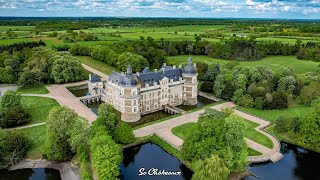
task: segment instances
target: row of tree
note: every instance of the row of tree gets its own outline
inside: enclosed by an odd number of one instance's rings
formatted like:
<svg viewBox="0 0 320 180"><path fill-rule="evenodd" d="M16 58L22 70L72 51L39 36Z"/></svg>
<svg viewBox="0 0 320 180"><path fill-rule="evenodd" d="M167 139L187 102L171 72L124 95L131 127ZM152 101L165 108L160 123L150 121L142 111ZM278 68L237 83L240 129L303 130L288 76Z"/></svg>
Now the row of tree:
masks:
<svg viewBox="0 0 320 180"><path fill-rule="evenodd" d="M42 46L46 46L46 44L41 40L39 41L23 42L14 43L9 45L0 45L0 53L5 52L3 51L7 51L11 54L15 53L14 52L23 50L25 48L32 48Z"/></svg>
<svg viewBox="0 0 320 180"><path fill-rule="evenodd" d="M98 39L98 38L95 34L91 33L87 33L82 31L77 32L70 30L65 33L61 33L59 34L55 32L53 32L51 36L57 37L57 39L62 40L67 43L75 43L79 41L97 41ZM50 34L49 35L50 37Z"/></svg>

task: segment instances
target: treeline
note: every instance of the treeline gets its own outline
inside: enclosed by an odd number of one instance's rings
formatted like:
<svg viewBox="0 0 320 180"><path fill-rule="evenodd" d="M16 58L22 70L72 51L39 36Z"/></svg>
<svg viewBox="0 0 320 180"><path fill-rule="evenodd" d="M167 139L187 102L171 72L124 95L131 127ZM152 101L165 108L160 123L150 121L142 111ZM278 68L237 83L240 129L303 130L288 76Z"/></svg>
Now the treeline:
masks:
<svg viewBox="0 0 320 180"><path fill-rule="evenodd" d="M203 73L203 75L199 76L200 84L200 90L212 93L217 97L227 100L231 100L244 107L253 107L257 109L284 109L295 102L295 100L299 101L300 93L304 88L305 82L298 78L293 69L289 67L285 67L275 72L266 67L260 66L255 68L241 67L235 61L222 66L216 64L208 66L208 65L201 63L197 63L198 71Z"/></svg>
<svg viewBox="0 0 320 180"><path fill-rule="evenodd" d="M24 49L25 48L32 48L42 46L46 46L46 44L41 40L39 41L24 42L20 42L8 45L0 45L0 53L4 52L2 51L7 51L11 54L16 51L20 51Z"/></svg>
<svg viewBox="0 0 320 180"><path fill-rule="evenodd" d="M98 38L95 34L91 33L87 33L82 31L76 32L75 32L72 30L67 30L66 33L60 33L54 32L47 35L50 37L57 37L57 39L62 40L67 43L75 43L79 41L97 41L98 39Z"/></svg>
<svg viewBox="0 0 320 180"><path fill-rule="evenodd" d="M76 60L73 56L65 52L59 53L53 50L46 48L39 47L32 49L27 48L21 51L10 54L6 51L0 54L0 83L17 83L24 86L35 84L48 83L64 83L78 81L82 80L86 78L85 71L80 62Z"/></svg>

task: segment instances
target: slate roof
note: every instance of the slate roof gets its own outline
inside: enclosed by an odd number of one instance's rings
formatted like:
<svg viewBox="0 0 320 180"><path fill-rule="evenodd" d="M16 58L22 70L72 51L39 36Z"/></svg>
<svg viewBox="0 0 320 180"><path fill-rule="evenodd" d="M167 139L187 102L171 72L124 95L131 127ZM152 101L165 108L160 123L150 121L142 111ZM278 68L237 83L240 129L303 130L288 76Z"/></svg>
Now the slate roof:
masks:
<svg viewBox="0 0 320 180"><path fill-rule="evenodd" d="M91 81L91 83L102 82L101 78L97 75L95 74L94 73L91 77L90 83Z"/></svg>
<svg viewBox="0 0 320 180"><path fill-rule="evenodd" d="M183 73L190 74L196 74L197 73L195 68L192 62L192 58L190 57L189 56L188 63L183 69Z"/></svg>
<svg viewBox="0 0 320 180"><path fill-rule="evenodd" d="M126 74L122 74L115 72L111 73L109 77L109 81L113 83L118 84L121 86L129 87L136 86L138 82L142 86L140 87L145 87L146 83L150 84L149 85L149 86L153 86L155 81L158 85L159 84L161 80L165 77L169 79L173 79L174 82L179 80L181 76L182 78L182 69L178 68L174 68L169 66L162 66L162 67L159 71L153 72L155 71L150 71L149 68L145 68L139 75L135 74L133 74L129 71L130 72Z"/></svg>

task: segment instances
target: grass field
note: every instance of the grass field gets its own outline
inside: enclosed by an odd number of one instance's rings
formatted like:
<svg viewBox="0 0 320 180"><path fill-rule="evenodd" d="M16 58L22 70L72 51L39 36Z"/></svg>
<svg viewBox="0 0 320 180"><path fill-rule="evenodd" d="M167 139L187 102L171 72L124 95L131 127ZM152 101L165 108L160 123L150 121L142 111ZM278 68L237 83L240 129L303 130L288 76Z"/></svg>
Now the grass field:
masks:
<svg viewBox="0 0 320 180"><path fill-rule="evenodd" d="M37 123L44 122L46 121L49 113L52 108L59 106L59 104L54 99L42 97L32 97L22 96L21 99L21 103L23 107L27 112L31 114L32 118L32 119L28 124L28 125Z"/></svg>
<svg viewBox="0 0 320 180"><path fill-rule="evenodd" d="M311 112L312 111L312 107L311 106L293 105L287 109L281 110L260 110L252 108L247 108L239 106L235 108L241 111L246 112L253 115L260 117L269 121L273 123L275 123L278 117L280 116L291 117L300 116L304 116Z"/></svg>
<svg viewBox="0 0 320 180"><path fill-rule="evenodd" d="M30 86L22 87L17 90L17 93L22 94L48 94L49 92L46 88L44 84L40 84L38 85L34 85Z"/></svg>
<svg viewBox="0 0 320 180"><path fill-rule="evenodd" d="M126 27L112 28L106 27L92 28L80 30L74 30L77 32L82 31L86 32L93 33L99 38L99 41L92 41L72 43L65 43L71 45L77 44L92 45L101 44L119 41L138 40L141 36L145 37L145 38L149 36L156 40L163 38L170 41L180 41L184 40L193 41L195 40L195 35L207 33L220 33L225 35L225 38L229 38L234 33L239 33L246 34L250 37L250 32L240 29L235 30L232 25L186 25L182 26L162 27ZM45 32L41 32L40 35L44 37L29 38L31 30L34 30L34 26L0 26L0 44L11 44L16 42L27 41L33 41L41 39L46 42L47 46L59 45L64 44L64 42L55 38L47 37L47 34L53 31ZM258 41L280 41L285 43L294 44L297 38L301 39L304 44L310 41L316 42L320 42L320 38L316 37L275 37L271 35L268 37L257 38ZM6 38L6 32L10 29L18 35L18 37L11 39L1 39L2 37ZM211 42L217 42L221 40L218 38L208 38L202 37L202 41L203 40ZM114 37L109 34L111 33L116 34L120 34L122 37ZM56 31L59 33L64 33L67 31Z"/></svg>
<svg viewBox="0 0 320 180"><path fill-rule="evenodd" d="M28 137L30 144L30 146L27 152L26 158L33 159L40 159L42 158L44 141L45 141L46 131L46 125L40 125L42 126L38 126L24 129L16 130L22 133L27 137Z"/></svg>
<svg viewBox="0 0 320 180"><path fill-rule="evenodd" d="M260 66L265 66L275 71L281 68L282 67L286 67L290 66L294 68L296 73L299 74L304 74L308 72L312 72L316 71L318 66L320 63L311 61L298 60L295 56L269 56L257 61L252 61L240 62L240 66L255 67L262 65ZM191 56L194 62L202 62L206 63L211 64L217 63L223 65L231 61L225 60L212 58L208 56L198 56L195 55ZM177 56L171 56L167 57L167 63L170 64L174 64L178 65L183 63L187 63L187 58L188 60L189 55L181 55Z"/></svg>
<svg viewBox="0 0 320 180"><path fill-rule="evenodd" d="M117 68L110 66L105 63L94 59L89 56L76 56L77 59L82 63L87 65L104 73L108 75L114 71L120 71Z"/></svg>

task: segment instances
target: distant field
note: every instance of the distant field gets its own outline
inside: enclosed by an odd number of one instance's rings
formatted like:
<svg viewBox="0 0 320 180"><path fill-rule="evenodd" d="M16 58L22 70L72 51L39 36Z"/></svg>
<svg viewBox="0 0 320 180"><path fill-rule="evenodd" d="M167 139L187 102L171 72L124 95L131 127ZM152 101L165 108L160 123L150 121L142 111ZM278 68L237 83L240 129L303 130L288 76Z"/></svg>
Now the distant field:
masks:
<svg viewBox="0 0 320 180"><path fill-rule="evenodd" d="M240 66L256 67L260 65L268 67L273 70L277 70L281 68L281 67L285 67L290 66L294 68L297 74L304 74L308 72L312 72L316 71L318 66L320 63L318 62L299 60L294 56L269 56L257 61L250 61L240 62ZM191 56L194 62L203 62L211 64L217 63L222 65L227 63L231 61L212 58L208 56L199 56L193 55ZM174 64L178 65L184 63L186 63L189 56L190 55L181 55L179 56L171 56L167 57L167 63L170 64Z"/></svg>
<svg viewBox="0 0 320 180"><path fill-rule="evenodd" d="M141 36L146 37L150 36L156 40L163 38L170 41L183 41L181 40L195 41L194 36L197 35L207 33L220 33L225 35L225 39L231 37L231 34L236 33L247 34L249 37L251 33L246 30L239 29L235 30L232 25L186 25L184 26L160 27L129 27L113 28L105 27L94 28L79 30L74 30L77 32L81 31L93 33L97 35L100 41L94 41L71 43L65 43L71 45L78 44L91 45L108 43L118 41L138 40ZM37 40L39 38L27 38L34 29L34 26L0 26L0 40L0 44L11 44L16 42ZM320 42L320 37L277 37L271 36L269 37L258 38L257 40L262 41L280 41L285 43L294 44L297 38L302 39L303 44L310 41ZM47 34L53 32L51 31L47 32L40 32L40 35L45 36L43 40L47 43L48 46L58 45L65 44L61 41L53 38L46 37ZM10 29L19 36L14 39L1 39L1 38L6 36L5 32ZM218 38L204 38L203 36L202 40L213 42L217 42L221 40ZM114 37L109 34L120 34L122 37ZM62 31L56 31L59 33L65 33L66 29Z"/></svg>

